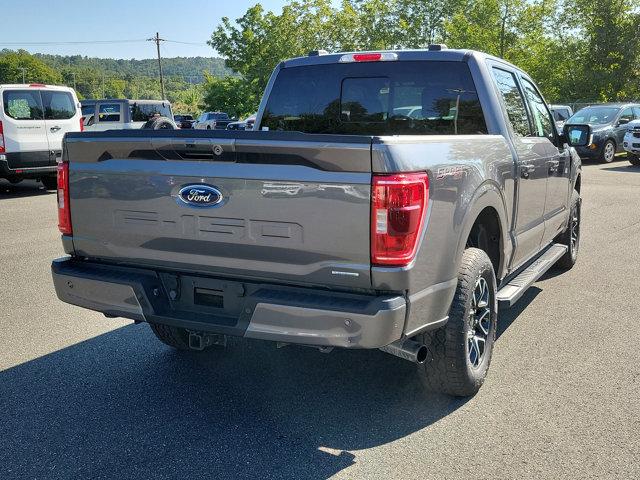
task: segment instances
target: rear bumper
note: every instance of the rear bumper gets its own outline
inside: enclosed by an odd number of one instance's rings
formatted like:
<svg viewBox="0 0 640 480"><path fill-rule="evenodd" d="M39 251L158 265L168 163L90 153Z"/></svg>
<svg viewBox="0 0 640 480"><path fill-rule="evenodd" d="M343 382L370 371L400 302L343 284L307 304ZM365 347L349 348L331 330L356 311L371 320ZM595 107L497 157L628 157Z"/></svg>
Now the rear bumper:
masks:
<svg viewBox="0 0 640 480"><path fill-rule="evenodd" d="M152 270L113 266L62 258L52 262L52 276L58 298L65 302L109 315L182 327L194 331L215 333L282 342L321 346L352 348L376 348L387 345L401 338L405 322L406 306L405 297L398 295L385 295L379 296L326 291L269 284L242 283L212 278L168 274Z"/></svg>
<svg viewBox="0 0 640 480"><path fill-rule="evenodd" d="M52 164L49 155L50 152L46 151L44 152L29 152L0 154L0 177L38 178L44 175L56 174L56 164Z"/></svg>

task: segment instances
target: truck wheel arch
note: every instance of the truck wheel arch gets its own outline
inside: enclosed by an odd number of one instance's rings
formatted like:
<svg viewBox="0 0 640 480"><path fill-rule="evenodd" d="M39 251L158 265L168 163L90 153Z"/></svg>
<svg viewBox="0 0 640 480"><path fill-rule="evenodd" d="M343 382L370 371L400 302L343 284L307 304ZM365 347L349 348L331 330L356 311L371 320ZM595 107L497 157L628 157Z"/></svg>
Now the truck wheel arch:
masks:
<svg viewBox="0 0 640 480"><path fill-rule="evenodd" d="M469 245L484 249L494 265L496 277L500 279L506 266L506 260L511 249L511 245L507 236L508 228L507 216L503 198L496 186L491 184L486 184L477 190L471 202L463 221L459 236L456 260L456 265L460 262L463 252ZM473 240L469 243L473 234L480 224L486 231L488 245L476 245ZM497 238L498 244L494 244Z"/></svg>

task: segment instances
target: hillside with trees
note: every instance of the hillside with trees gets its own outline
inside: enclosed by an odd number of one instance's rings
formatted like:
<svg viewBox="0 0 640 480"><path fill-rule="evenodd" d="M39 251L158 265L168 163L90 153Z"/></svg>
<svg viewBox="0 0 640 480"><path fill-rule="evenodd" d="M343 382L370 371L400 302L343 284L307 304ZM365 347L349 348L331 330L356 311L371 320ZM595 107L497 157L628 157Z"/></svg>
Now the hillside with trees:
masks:
<svg viewBox="0 0 640 480"><path fill-rule="evenodd" d="M75 88L80 98L132 98L157 99L161 98L158 76L158 65L155 59L136 60L91 58L82 56L67 56L31 54L23 50L16 51L2 50L0 54L0 83L38 82L52 84L64 84ZM219 58L191 57L163 58L163 69L165 80L165 95L174 105L174 110L180 112L197 113L200 109L203 96L202 85L206 78L234 78L234 73L224 65L224 60Z"/></svg>

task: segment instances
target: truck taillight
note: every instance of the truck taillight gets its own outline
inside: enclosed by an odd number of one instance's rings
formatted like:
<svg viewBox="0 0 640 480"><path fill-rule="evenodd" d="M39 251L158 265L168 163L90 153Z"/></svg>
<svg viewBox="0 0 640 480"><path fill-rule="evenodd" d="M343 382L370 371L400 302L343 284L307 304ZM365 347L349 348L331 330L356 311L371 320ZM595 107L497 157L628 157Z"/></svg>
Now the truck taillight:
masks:
<svg viewBox="0 0 640 480"><path fill-rule="evenodd" d="M58 228L61 233L67 235L72 235L72 229L69 199L69 162L62 162L57 164L57 190L58 212Z"/></svg>
<svg viewBox="0 0 640 480"><path fill-rule="evenodd" d="M80 130L78 131L83 132L84 130L84 118L81 116L79 120L79 124Z"/></svg>
<svg viewBox="0 0 640 480"><path fill-rule="evenodd" d="M4 138L3 125L1 120L0 123L0 153L5 153L6 149L5 148L5 142Z"/></svg>
<svg viewBox="0 0 640 480"><path fill-rule="evenodd" d="M428 203L428 177L426 173L405 173L407 174L377 175L372 176L371 240L371 260L373 265L392 266L407 266L415 257Z"/></svg>

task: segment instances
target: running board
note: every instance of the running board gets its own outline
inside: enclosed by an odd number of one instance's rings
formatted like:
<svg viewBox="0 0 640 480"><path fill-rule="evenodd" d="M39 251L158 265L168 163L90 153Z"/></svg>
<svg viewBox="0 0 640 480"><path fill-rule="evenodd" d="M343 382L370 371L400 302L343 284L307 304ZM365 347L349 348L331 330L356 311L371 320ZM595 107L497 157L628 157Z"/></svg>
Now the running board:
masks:
<svg viewBox="0 0 640 480"><path fill-rule="evenodd" d="M536 281L548 270L567 252L568 248L566 245L554 244L532 263L498 291L497 297L500 307L504 308L508 308L514 305L532 284Z"/></svg>

